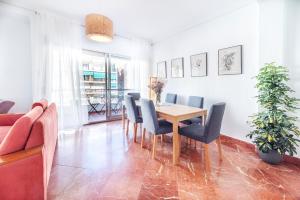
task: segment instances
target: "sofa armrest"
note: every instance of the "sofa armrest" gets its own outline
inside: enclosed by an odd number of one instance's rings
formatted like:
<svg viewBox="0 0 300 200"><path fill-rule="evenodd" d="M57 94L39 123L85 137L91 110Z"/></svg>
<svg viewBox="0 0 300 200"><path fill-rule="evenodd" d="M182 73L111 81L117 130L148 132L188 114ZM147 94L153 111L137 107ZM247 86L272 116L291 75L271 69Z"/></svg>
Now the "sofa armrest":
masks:
<svg viewBox="0 0 300 200"><path fill-rule="evenodd" d="M24 115L25 114L0 114L0 126L12 126L18 119Z"/></svg>
<svg viewBox="0 0 300 200"><path fill-rule="evenodd" d="M43 147L42 145L37 147L29 149L16 152L1 156L0 157L0 166L9 164L10 163L18 161L32 156L35 155L42 153L42 149Z"/></svg>

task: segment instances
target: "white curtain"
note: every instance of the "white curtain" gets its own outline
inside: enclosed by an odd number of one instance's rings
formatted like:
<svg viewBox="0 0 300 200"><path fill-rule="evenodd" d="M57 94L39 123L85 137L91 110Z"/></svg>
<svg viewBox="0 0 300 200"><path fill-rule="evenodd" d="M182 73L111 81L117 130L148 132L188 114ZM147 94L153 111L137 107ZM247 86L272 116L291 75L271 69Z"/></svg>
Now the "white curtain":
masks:
<svg viewBox="0 0 300 200"><path fill-rule="evenodd" d="M140 91L142 97L147 98L148 96L148 86L150 71L151 46L149 42L141 39L132 39L131 42L131 47L130 51L131 61L130 66L128 69L128 87L136 91Z"/></svg>
<svg viewBox="0 0 300 200"><path fill-rule="evenodd" d="M82 97L84 93L82 85L80 70L81 66L81 37L80 26L74 22L64 18L46 13L32 15L31 22L32 66L33 70L32 78L33 82L33 100L38 100L42 98L46 98L51 102L55 102L58 108L59 122L60 129L75 128L87 122L88 114L86 106L83 106Z"/></svg>

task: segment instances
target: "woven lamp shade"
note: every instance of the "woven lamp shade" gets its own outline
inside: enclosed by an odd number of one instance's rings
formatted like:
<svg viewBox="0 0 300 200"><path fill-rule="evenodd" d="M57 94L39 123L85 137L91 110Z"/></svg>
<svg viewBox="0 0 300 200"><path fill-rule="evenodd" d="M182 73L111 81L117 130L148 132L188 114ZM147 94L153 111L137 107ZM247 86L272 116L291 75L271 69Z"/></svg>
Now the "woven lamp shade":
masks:
<svg viewBox="0 0 300 200"><path fill-rule="evenodd" d="M85 21L86 34L87 38L88 38L94 41L101 42L111 42L113 38L113 23L110 19L105 16L97 14L90 14L86 16Z"/></svg>

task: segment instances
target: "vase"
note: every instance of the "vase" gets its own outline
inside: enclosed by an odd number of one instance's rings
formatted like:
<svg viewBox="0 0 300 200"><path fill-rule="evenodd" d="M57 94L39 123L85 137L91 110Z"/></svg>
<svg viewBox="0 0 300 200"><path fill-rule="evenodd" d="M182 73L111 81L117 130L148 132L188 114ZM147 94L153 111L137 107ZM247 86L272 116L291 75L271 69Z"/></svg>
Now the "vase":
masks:
<svg viewBox="0 0 300 200"><path fill-rule="evenodd" d="M259 150L258 153L260 158L264 161L270 164L279 164L283 159L283 155L279 154L276 150L272 150L267 153L265 153Z"/></svg>
<svg viewBox="0 0 300 200"><path fill-rule="evenodd" d="M156 94L156 106L159 106L161 102L161 94Z"/></svg>

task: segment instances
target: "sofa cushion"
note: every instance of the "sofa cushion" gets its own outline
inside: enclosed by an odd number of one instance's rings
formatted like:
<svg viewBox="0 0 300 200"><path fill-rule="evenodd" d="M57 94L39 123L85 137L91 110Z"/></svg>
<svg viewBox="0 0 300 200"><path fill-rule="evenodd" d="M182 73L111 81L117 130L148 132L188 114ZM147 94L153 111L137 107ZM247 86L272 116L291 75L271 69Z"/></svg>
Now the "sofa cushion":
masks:
<svg viewBox="0 0 300 200"><path fill-rule="evenodd" d="M25 145L30 133L32 126L34 122L39 117L40 117L43 112L43 111L42 107L38 106L37 106L16 121L7 134L4 138L0 145L0 155L4 155L18 151L24 149Z"/></svg>
<svg viewBox="0 0 300 200"><path fill-rule="evenodd" d="M40 101L36 102L33 103L32 108L32 109L37 106L39 106L43 108L43 110L46 110L48 106L48 101L45 99L41 99Z"/></svg>
<svg viewBox="0 0 300 200"><path fill-rule="evenodd" d="M0 126L0 145L1 143L7 134L11 127L12 126Z"/></svg>
<svg viewBox="0 0 300 200"><path fill-rule="evenodd" d="M0 114L0 126L11 126L20 118L25 114Z"/></svg>

